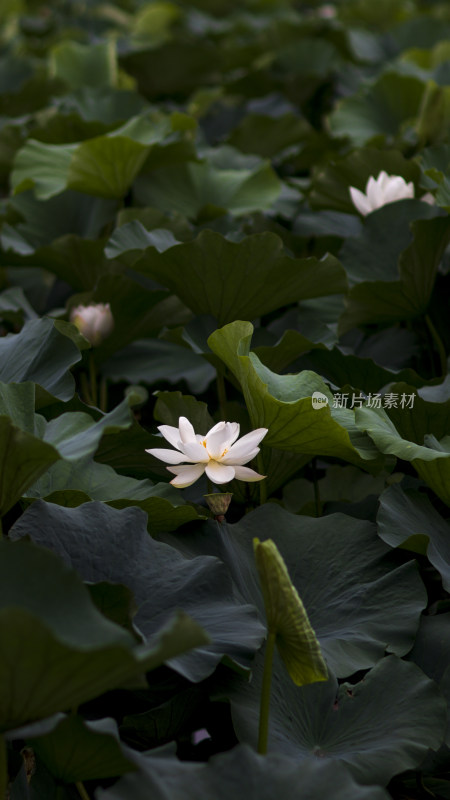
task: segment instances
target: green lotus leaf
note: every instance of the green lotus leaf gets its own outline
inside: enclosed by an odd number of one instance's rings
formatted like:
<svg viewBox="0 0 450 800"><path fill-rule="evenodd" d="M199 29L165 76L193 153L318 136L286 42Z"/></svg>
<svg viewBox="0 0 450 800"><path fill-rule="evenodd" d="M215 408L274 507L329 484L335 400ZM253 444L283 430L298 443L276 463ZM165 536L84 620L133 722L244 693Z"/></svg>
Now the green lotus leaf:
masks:
<svg viewBox="0 0 450 800"><path fill-rule="evenodd" d="M351 353L345 353L338 347L328 348L321 342L315 342L308 339L296 330L287 330L278 342L272 346L259 346L254 348L254 352L266 367L275 372L281 372L294 361L297 368L303 366L308 369L313 369L325 379L338 386L350 386L368 393L376 393L388 383L402 380L413 386L423 386L424 380L413 370L408 368L400 370L388 369L378 364L371 358L358 356Z"/></svg>
<svg viewBox="0 0 450 800"><path fill-rule="evenodd" d="M135 341L157 336L164 325L170 320L171 325L185 324L192 315L179 299L153 282L142 281L141 276L135 274L127 275L115 274L111 272L99 278L94 291L76 296L77 303L88 304L92 302L109 302L115 323L114 331L92 352L98 364L103 363ZM139 353L139 344L136 349Z"/></svg>
<svg viewBox="0 0 450 800"><path fill-rule="evenodd" d="M142 167L154 143L162 141L170 130L170 123L164 116L148 117L144 115L133 118L112 132L79 143L61 144L55 145L29 138L16 155L10 183L16 194L33 188L37 199L46 200L68 189L106 198L120 198L125 195Z"/></svg>
<svg viewBox="0 0 450 800"><path fill-rule="evenodd" d="M165 212L177 212L192 220L205 216L206 218L219 216L227 211L236 216L269 208L278 198L282 185L268 161L264 161L254 158L252 162L227 165L216 165L209 160L199 162L191 161L159 167L140 177L136 184L136 198L140 204L153 206Z"/></svg>
<svg viewBox="0 0 450 800"><path fill-rule="evenodd" d="M154 412L155 419L162 423L178 427L178 421L181 416L187 417L193 426L195 431L199 433L205 434L215 425L214 421L210 415L206 404L189 395L182 395L181 392L158 392Z"/></svg>
<svg viewBox="0 0 450 800"><path fill-rule="evenodd" d="M69 716L58 715L58 722L51 731L42 736L34 737L33 735L25 737L40 760L57 780L66 783L115 777L137 769L133 761L127 758L127 749L120 741L115 721L109 718L93 721L86 721L80 716L73 714Z"/></svg>
<svg viewBox="0 0 450 800"><path fill-rule="evenodd" d="M0 415L0 445L4 460L0 484L0 518L18 501L28 488L60 458L58 451L52 446L42 441L38 438L12 424L11 420L8 416Z"/></svg>
<svg viewBox="0 0 450 800"><path fill-rule="evenodd" d="M407 658L415 663L431 678L438 684L447 702L448 711L450 711L450 655L449 651L450 613L439 613L434 616L422 616L418 633L413 647ZM445 742L450 747L450 716L449 714Z"/></svg>
<svg viewBox="0 0 450 800"><path fill-rule="evenodd" d="M406 384L401 383L390 386L398 406L387 410L363 407L356 410L356 425L368 433L381 452L393 454L406 461L411 461L418 474L446 504L450 505L449 483L450 479L450 451L447 440L450 402L438 403L424 400L416 394L414 389ZM413 407L406 410L399 402L403 395L413 397Z"/></svg>
<svg viewBox="0 0 450 800"><path fill-rule="evenodd" d="M27 321L19 334L10 334L0 339L0 380L4 383L20 383L32 381L44 389L46 393L63 400L68 400L74 395L75 383L68 369L81 359L80 352L73 342L58 330L54 321L46 317Z"/></svg>
<svg viewBox="0 0 450 800"><path fill-rule="evenodd" d="M20 221L15 221L3 226L1 233L2 248L6 250L9 243L14 252L20 254L23 250L23 257L28 252L50 244L61 237L70 235L92 240L101 235L103 229L113 217L117 208L117 201L86 196L76 192L66 191L56 197L45 200L38 200L30 190L11 197L8 202L8 208L20 217ZM10 238L14 232L18 240L17 244ZM15 258L11 251L8 255L9 259ZM39 258L34 262L39 264ZM22 241L22 250L19 246ZM42 257L41 263L45 263Z"/></svg>
<svg viewBox="0 0 450 800"><path fill-rule="evenodd" d="M311 626L305 609L296 589L291 582L285 563L273 541L268 539L261 543L257 537L253 540L257 570L259 574L266 613L268 633L276 636L277 648L295 685L302 686L312 682L326 680L328 676L328 671L321 652L320 646L314 631Z"/></svg>
<svg viewBox="0 0 450 800"><path fill-rule="evenodd" d="M399 281L393 271L389 280L367 280L352 287L347 298L347 308L340 320L339 327L343 333L361 323L388 322L414 318L427 312L438 268L450 238L450 223L448 217L439 217L428 220L421 219L411 223L411 229L413 233L413 242L399 255L398 264ZM383 214L384 208L372 215Z"/></svg>
<svg viewBox="0 0 450 800"><path fill-rule="evenodd" d="M326 503L352 503L359 502L371 495L377 496L385 489L387 474L374 476L361 471L352 466L333 465L327 468L325 476L317 481L318 490L322 506ZM283 489L283 507L293 513L307 513L313 517L316 513L316 501L314 484L303 478L297 478L285 485Z"/></svg>
<svg viewBox="0 0 450 800"><path fill-rule="evenodd" d="M111 40L97 44L84 45L78 42L67 40L59 43L52 48L49 53L49 69L52 76L60 79L71 89L76 90L86 86L101 87L115 86L117 79L117 66L115 52L115 43Z"/></svg>
<svg viewBox="0 0 450 800"><path fill-rule="evenodd" d="M153 338L135 341L125 348L120 350L102 364L102 374L116 382L123 380L131 383L151 385L162 381L175 384L185 380L190 390L200 393L204 392L215 376L215 370L201 355L194 352L187 346L180 346L171 342Z"/></svg>
<svg viewBox="0 0 450 800"><path fill-rule="evenodd" d="M0 318L15 324L21 326L25 320L36 319L38 315L30 304L26 297L22 288L18 286L13 286L0 293Z"/></svg>
<svg viewBox="0 0 450 800"><path fill-rule="evenodd" d="M108 259L121 258L130 266L142 255L142 250L148 247L154 247L161 252L179 243L171 231L163 229L154 229L149 232L138 219L136 219L122 225L114 232L105 248L105 254Z"/></svg>
<svg viewBox="0 0 450 800"><path fill-rule="evenodd" d="M77 148L77 144L59 145L48 144L29 138L21 149L17 152L11 176L11 184L16 194L33 188L37 199L46 200L64 191L67 187L67 177L72 157Z"/></svg>
<svg viewBox="0 0 450 800"><path fill-rule="evenodd" d="M28 266L35 267L44 263L47 270L68 283L76 290L88 290L93 288L99 279L107 270L107 264L103 252L104 241L86 240L74 235L65 235L54 241L51 245L40 247L34 251L30 249L27 243L19 238L16 230L4 226L2 243L7 247L7 253L3 257L3 261L16 266Z"/></svg>
<svg viewBox="0 0 450 800"><path fill-rule="evenodd" d="M121 725L121 734L126 741L141 750L157 747L164 743L173 742L182 735L191 727L196 724L195 720L199 710L199 705L203 699L201 686L192 684L185 689L181 689L158 706L135 714L127 714ZM172 677L173 685L179 687L175 682L180 680Z"/></svg>
<svg viewBox="0 0 450 800"><path fill-rule="evenodd" d="M441 210L428 204L412 198L385 205L369 214L365 220L363 228L357 236L351 236L347 238L340 252L340 258L352 285L368 281L385 281L391 283L399 279L399 259L401 254L412 242L420 227L425 231L434 229L427 224L416 227L417 220L431 220L442 215ZM428 233L428 239L433 237Z"/></svg>
<svg viewBox="0 0 450 800"><path fill-rule="evenodd" d="M110 465L93 462L92 458L103 436L115 436L130 429L132 418L128 397L109 414L101 415L96 421L87 413L75 411L63 413L47 422L43 416L34 413L35 384L29 382L21 384L0 384L0 410L5 416L1 416L4 450L8 455L7 468L3 471L0 498L0 510L2 515L22 496L29 499L46 498L63 505L75 506L90 499L108 502L120 509L135 504L148 513L149 529L154 532L172 530L185 523L198 518L198 512L191 506L186 504L183 496L166 482L155 486L148 480L140 480L117 474ZM151 462L142 443L142 454ZM60 468L54 469L58 460Z"/></svg>
<svg viewBox="0 0 450 800"><path fill-rule="evenodd" d="M95 455L96 462L109 465L120 474L127 475L140 479L146 479L159 480L167 474L162 462L158 462L157 472L151 464L151 457L144 451L151 448L159 447L161 443L160 437L147 431L134 420L130 428L124 431L111 434L104 434ZM177 491L178 497L181 492Z"/></svg>
<svg viewBox="0 0 450 800"><path fill-rule="evenodd" d="M287 800L388 800L388 794L381 787L357 785L343 765L312 758L299 765L292 759L280 754L259 755L246 745L238 745L228 752L216 755L205 764L181 761L164 753L156 753L139 756L140 773L124 776L115 786L98 791L99 800L145 800L151 795L154 800L165 800L169 786L171 800L209 800L212 796L217 800L227 800L231 793L236 800L254 799L265 800L280 796Z"/></svg>
<svg viewBox="0 0 450 800"><path fill-rule="evenodd" d="M329 669L342 678L373 665L388 651L402 656L411 648L418 626L421 612L427 602L425 589L420 579L415 560L399 566L390 548L377 538L375 525L339 513L317 518L295 515L270 502L245 516L234 525L209 521L175 534L166 534L162 538L190 558L206 553L219 557L225 562L239 591L247 602L256 605L262 622L266 620L265 607L253 553L253 538L272 539L283 557L291 580L301 598Z"/></svg>
<svg viewBox="0 0 450 800"><path fill-rule="evenodd" d="M93 135L104 132L115 127L119 123L124 123L131 118L139 116L149 110L149 105L142 96L132 89L118 89L106 86L98 87L83 85L80 89L64 95L61 104L63 108L63 113L57 116L62 122L61 117L73 125L75 120L82 121L91 127L94 122L96 131ZM49 120L45 126L48 136L49 126ZM75 136L76 140L89 137ZM61 141L63 137L59 136L56 140ZM72 133L72 141L74 137Z"/></svg>
<svg viewBox="0 0 450 800"><path fill-rule="evenodd" d="M153 534L174 529L199 517L194 507L186 503L183 495L167 483L154 484L149 480L137 480L128 476L118 475L111 466L97 463L89 457L72 462L66 461L60 462L58 470L50 466L41 477L30 485L24 495L27 499L42 499L68 507L75 507L90 500L102 501L115 508L140 507L147 515L148 530ZM146 453L149 463L151 458Z"/></svg>
<svg viewBox="0 0 450 800"><path fill-rule="evenodd" d="M444 143L426 148L418 154L417 160L420 165L424 175L423 181L426 186L433 190L437 205L443 207L447 210L450 206L450 180L448 176L450 159L450 150L449 145Z"/></svg>
<svg viewBox="0 0 450 800"><path fill-rule="evenodd" d="M268 427L268 433L264 440L264 445L312 456L319 455L340 457L368 470L377 465L378 452L369 443L368 438L358 436L353 414L350 409L332 407L333 400L331 391L322 379L314 372L304 371L296 375L278 375L268 370L250 350L250 341L254 326L246 322L234 322L215 332L207 340L214 353L220 357L240 382L253 427ZM312 395L317 391L328 400L321 408L313 408Z"/></svg>
<svg viewBox="0 0 450 800"><path fill-rule="evenodd" d="M4 644L1 660L0 729L6 731L91 699L108 690L133 680L142 682L142 673L158 666L184 650L204 643L208 639L197 624L183 614L173 618L166 629L161 628L151 645L137 645L132 634L103 617L93 604L79 577L53 554L27 541L12 542L1 540L0 547L2 556L0 560L2 591L0 610L1 640Z"/></svg>
<svg viewBox="0 0 450 800"><path fill-rule="evenodd" d="M362 147L353 150L345 156L327 161L324 165L317 168L312 178L309 200L313 209L331 209L341 212L356 212L348 187L353 186L363 191L370 176L377 177L381 171L385 171L389 174L400 175L408 182L413 181L415 185L419 185L420 171L417 164L408 159L397 149L381 150L374 147Z"/></svg>
<svg viewBox="0 0 450 800"><path fill-rule="evenodd" d="M73 151L67 174L66 184L67 188L88 194L108 198L120 198L125 195L144 164L150 147L125 136L114 135L98 137L82 143Z"/></svg>
<svg viewBox="0 0 450 800"><path fill-rule="evenodd" d="M292 683L281 661L275 656L270 713L268 752L281 753L302 763L314 756L326 762L346 764L357 783L384 785L396 774L419 767L427 754L429 748L438 749L442 742L446 727L446 703L437 686L415 665L391 656L381 660L360 682L339 684L332 678L328 681L297 687ZM258 728L259 698L262 676L262 656L258 655L255 665L252 684L245 686L242 680L236 679L228 691L231 702L234 725L240 741L256 746Z"/></svg>
<svg viewBox="0 0 450 800"><path fill-rule="evenodd" d="M133 619L137 609L132 592L126 587L120 584L114 584L107 582L101 582L93 584L88 584L87 588L95 605L102 614L110 620L132 633L138 643L142 643L142 637L133 624Z"/></svg>
<svg viewBox="0 0 450 800"><path fill-rule="evenodd" d="M450 591L450 537L448 524L434 508L425 493L411 490L405 491L399 486L392 486L381 494L379 501L379 509L377 517L378 532L383 541L394 547L400 546L427 555L429 560L441 575L444 588Z"/></svg>
<svg viewBox="0 0 450 800"><path fill-rule="evenodd" d="M354 145L362 146L376 138L383 140L401 138L402 127L412 122L418 113L426 85L417 78L386 71L370 86L359 93L341 100L329 117L330 128L335 136L348 136Z"/></svg>
<svg viewBox="0 0 450 800"><path fill-rule="evenodd" d="M34 541L57 552L65 563L73 566L84 580L91 582L107 581L124 584L133 592L138 609L134 620L138 629L150 640L176 609L181 608L201 625L209 635L212 643L185 657L171 659L170 666L193 682L197 682L211 674L224 656L239 670L248 672L255 651L260 647L265 629L257 617L255 608L238 597L224 564L209 556L200 556L195 559L185 558L172 547L154 540L148 535L145 515L138 507L118 510L99 502L86 504L73 509L38 501L33 503L10 531L13 538L30 535ZM209 603L203 602L206 593Z"/></svg>
<svg viewBox="0 0 450 800"><path fill-rule="evenodd" d="M212 314L220 324L243 318L251 319L292 302L322 295L326 284L328 294L345 291L345 280L340 264L331 256L320 261L314 258L304 259L294 259L284 255L282 241L272 233L255 234L247 237L239 243L231 242L221 235L211 231L204 231L193 241L174 246L162 253L157 253L153 247L147 249L133 267L138 272L152 277L175 293L195 314Z"/></svg>
<svg viewBox="0 0 450 800"><path fill-rule="evenodd" d="M181 9L176 5L166 0L163 2L143 6L133 18L132 31L132 35L139 41L155 45L165 42L172 26L182 15Z"/></svg>
<svg viewBox="0 0 450 800"><path fill-rule="evenodd" d="M103 434L116 432L128 428L133 420L128 397L119 405L96 421L88 414L74 411L61 414L47 422L43 436L44 440L53 445L64 459L70 461L76 461L90 455L94 455Z"/></svg>
<svg viewBox="0 0 450 800"><path fill-rule="evenodd" d="M218 49L214 42L205 37L197 37L193 40L183 37L175 41L170 41L156 48L152 47L142 48L122 54L119 60L120 65L131 75L136 79L138 91L150 100L163 96L188 94L197 90L200 86L207 85L211 82L211 77L217 81L220 58Z"/></svg>
<svg viewBox="0 0 450 800"><path fill-rule="evenodd" d="M307 122L290 112L275 118L263 114L251 113L246 115L242 121L231 133L228 139L229 144L244 153L257 154L264 158L279 158L283 151L291 146L296 145L308 139L311 134L311 128Z"/></svg>

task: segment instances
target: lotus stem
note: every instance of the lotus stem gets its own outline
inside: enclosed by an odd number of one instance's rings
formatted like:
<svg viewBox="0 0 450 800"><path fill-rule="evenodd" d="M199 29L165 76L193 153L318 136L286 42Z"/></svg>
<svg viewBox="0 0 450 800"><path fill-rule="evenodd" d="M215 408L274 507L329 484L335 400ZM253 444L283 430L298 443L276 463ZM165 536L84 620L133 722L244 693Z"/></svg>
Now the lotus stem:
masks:
<svg viewBox="0 0 450 800"><path fill-rule="evenodd" d="M100 384L100 410L106 413L108 408L107 380L103 375Z"/></svg>
<svg viewBox="0 0 450 800"><path fill-rule="evenodd" d="M442 340L429 315L426 313L425 318L426 323L436 347L438 352L440 364L441 374L444 377L447 373L447 358L444 346Z"/></svg>
<svg viewBox="0 0 450 800"><path fill-rule="evenodd" d="M6 794L8 786L8 768L7 755L6 742L3 736L0 735L0 797L6 797Z"/></svg>
<svg viewBox="0 0 450 800"><path fill-rule="evenodd" d="M273 657L276 640L276 631L268 631L264 662L263 680L261 692L259 727L258 746L258 753L263 755L267 753L270 705L271 687L273 664Z"/></svg>
<svg viewBox="0 0 450 800"><path fill-rule="evenodd" d="M81 387L81 391L82 399L89 405L93 405L92 400L90 394L89 385L86 373L82 371L80 377Z"/></svg>
<svg viewBox="0 0 450 800"><path fill-rule="evenodd" d="M216 382L219 405L220 415L222 420L226 421L227 417L226 410L227 401L224 374L217 372Z"/></svg>
<svg viewBox="0 0 450 800"><path fill-rule="evenodd" d="M90 385L90 394L93 406L97 406L98 399L97 386L97 372L94 357L92 351L90 352L89 363Z"/></svg>
<svg viewBox="0 0 450 800"><path fill-rule="evenodd" d="M75 785L82 800L90 800L89 794L87 792L82 782L80 781L76 781Z"/></svg>
<svg viewBox="0 0 450 800"><path fill-rule="evenodd" d="M267 487L266 480L265 478L259 481L260 505L266 504L267 500ZM257 456L257 468L259 473L263 474L264 470L264 466L263 461L262 452L260 451Z"/></svg>

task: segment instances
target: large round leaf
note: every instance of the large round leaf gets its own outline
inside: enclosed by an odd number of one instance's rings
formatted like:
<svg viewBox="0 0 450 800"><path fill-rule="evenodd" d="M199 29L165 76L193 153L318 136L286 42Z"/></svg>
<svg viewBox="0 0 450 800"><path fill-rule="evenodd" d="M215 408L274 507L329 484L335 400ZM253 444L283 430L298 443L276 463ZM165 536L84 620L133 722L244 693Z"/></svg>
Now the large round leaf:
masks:
<svg viewBox="0 0 450 800"><path fill-rule="evenodd" d="M413 318L426 313L430 300L438 267L450 237L450 222L448 216L431 219L420 219L410 224L414 240L399 254L398 263L399 281L393 270L389 278L385 273L382 280L367 279L351 288L347 301L347 308L340 320L339 328L343 333L362 323L389 322ZM387 263L394 267L391 254L387 250ZM361 272L360 266L352 267L356 274ZM358 247L352 247L358 260ZM381 209L377 214L385 215L385 210ZM367 263L368 258L362 260Z"/></svg>
<svg viewBox="0 0 450 800"><path fill-rule="evenodd" d="M302 687L295 687L280 661L275 659L269 726L268 752L279 752L301 761L315 755L323 759L344 763L359 783L384 785L396 774L419 766L430 748L438 749L442 742L446 726L446 704L435 683L429 679L415 666L393 656L381 660L358 684L343 684L339 687L334 679ZM258 656L250 686L237 680L229 692L236 731L240 740L256 746L258 731L259 707L262 673L262 657Z"/></svg>
<svg viewBox="0 0 450 800"><path fill-rule="evenodd" d="M250 342L254 326L247 322L234 322L214 332L207 341L215 354L219 356L239 380L253 426L269 428L263 444L280 449L312 456L321 455L339 457L366 469L379 468L381 464L379 454L367 436L361 436L356 427L353 410L333 407L333 397L329 388L318 374L306 370L296 375L277 375L263 365L254 353L250 352ZM312 401L312 393L318 393L327 401L319 408L314 408Z"/></svg>
<svg viewBox="0 0 450 800"><path fill-rule="evenodd" d="M191 310L198 314L210 314L215 317L220 325L239 319L251 319L295 301L323 295L325 286L327 295L344 291L346 286L345 275L339 262L330 256L320 261L315 258L293 259L284 254L282 240L273 233L265 233L248 236L239 242L231 242L220 234L212 231L203 231L194 241L178 244L160 253L153 247L147 247L133 266L136 271L152 277L178 295Z"/></svg>
<svg viewBox="0 0 450 800"><path fill-rule="evenodd" d="M0 415L0 446L4 465L1 472L0 485L0 518L17 502L30 486L60 458L58 451L52 446L14 425L9 417L5 415Z"/></svg>
<svg viewBox="0 0 450 800"><path fill-rule="evenodd" d="M26 738L40 761L44 763L54 777L66 783L118 776L137 769L132 760L128 759L126 750L120 741L115 721L109 718L93 721L87 721L72 713L70 716L57 715L57 724L52 730L42 736L29 735L25 736L23 732L20 738Z"/></svg>
<svg viewBox="0 0 450 800"><path fill-rule="evenodd" d="M53 320L45 318L29 320L18 334L10 334L0 339L0 381L6 383L32 381L60 400L68 400L73 396L75 386L73 378L68 370L81 359L80 351L68 337L59 332Z"/></svg>
<svg viewBox="0 0 450 800"><path fill-rule="evenodd" d="M425 400L416 394L416 390L406 384L401 383L390 386L395 403L389 410L363 407L356 409L356 423L359 428L369 434L381 452L394 455L406 461L411 461L418 474L446 504L450 506L450 450L448 436L448 427L450 416L450 401L446 400L440 403ZM402 407L400 400L403 397L413 396L413 405L409 408Z"/></svg>
<svg viewBox="0 0 450 800"><path fill-rule="evenodd" d="M389 550L377 537L374 525L340 514L315 519L292 514L275 505L268 504L247 515L235 525L206 522L193 531L164 538L187 555L209 552L224 559L237 586L247 601L256 605L263 621L266 616L253 554L253 538L273 539L285 562L292 582L301 598L328 664L339 677L349 676L358 670L372 666L387 650L403 656L411 647L418 627L421 611L426 604L426 592L419 576L416 561L396 567Z"/></svg>
<svg viewBox="0 0 450 800"><path fill-rule="evenodd" d="M245 745L236 747L230 752L216 756L206 764L182 762L163 754L140 756L138 761L140 772L121 779L115 786L99 792L99 800L147 800L151 796L153 800L227 800L232 797L236 800L271 800L275 797L282 797L286 800L388 800L388 796L381 787L364 787L357 785L343 766L312 759L299 764L283 755L278 754L258 755Z"/></svg>
<svg viewBox="0 0 450 800"><path fill-rule="evenodd" d="M383 74L374 84L358 94L342 99L329 118L330 126L334 134L338 136L347 135L355 145L362 146L376 137L395 137L401 135L401 126L415 117L419 110L420 103L425 90L425 84L416 77L400 75L392 72Z"/></svg>
<svg viewBox="0 0 450 800"><path fill-rule="evenodd" d="M179 653L205 642L207 638L198 625L184 615L172 618L167 630L157 629L151 645L137 645L132 634L110 621L97 610L80 578L53 554L26 541L12 543L3 539L0 543L0 573L2 589L0 601L0 730L12 729L91 699L106 691L133 680L142 684L142 673L160 665Z"/></svg>
<svg viewBox="0 0 450 800"><path fill-rule="evenodd" d="M438 684L447 701L448 713L447 731L445 739L446 745L450 748L450 623L450 612L430 616L423 616L421 622L414 646L407 658L415 663L431 678Z"/></svg>
<svg viewBox="0 0 450 800"><path fill-rule="evenodd" d="M116 382L123 380L133 383L143 383L149 385L164 381L175 385L184 379L191 390L200 394L205 391L215 376L214 368L200 354L193 352L190 348L156 338L136 341L111 356L102 366L102 374Z"/></svg>
<svg viewBox="0 0 450 800"><path fill-rule="evenodd" d="M448 524L433 507L426 494L414 490L404 491L397 485L389 488L382 493L379 499L379 509L377 517L377 522L379 534L382 539L393 547L403 546L421 553L426 553L430 561L441 575L444 588L450 591L450 529Z"/></svg>
<svg viewBox="0 0 450 800"><path fill-rule="evenodd" d="M237 216L269 208L277 200L281 190L282 184L268 161L263 161L255 157L246 157L231 148L225 148L219 153L209 152L205 161L186 161L180 164L171 164L155 169L139 178L136 183L135 193L138 204L156 207L165 212L177 212L190 219L195 219L204 215L208 218L223 214L226 210Z"/></svg>
<svg viewBox="0 0 450 800"><path fill-rule="evenodd" d="M41 499L64 506L76 507L90 500L101 501L115 508L139 507L146 513L148 531L154 535L161 532L174 530L187 522L198 519L198 511L186 502L184 496L167 482L153 484L149 479L137 480L131 477L118 474L110 465L98 463L88 457L74 461L65 460L50 466L40 478L32 483L23 494L26 498Z"/></svg>
<svg viewBox="0 0 450 800"><path fill-rule="evenodd" d="M171 666L191 680L198 681L210 674L225 655L242 668L247 669L263 638L264 630L253 606L238 598L225 566L218 560L206 555L201 555L194 559L187 559L170 546L153 540L147 533L145 515L137 508L117 510L100 503L88 503L73 509L38 501L32 505L11 529L11 536L16 537L30 535L34 541L56 551L65 562L75 567L84 580L92 582L106 581L125 584L133 591L138 609L134 622L146 637L150 637L168 620L175 609L181 608L201 624L210 635L212 644L184 658L172 660Z"/></svg>

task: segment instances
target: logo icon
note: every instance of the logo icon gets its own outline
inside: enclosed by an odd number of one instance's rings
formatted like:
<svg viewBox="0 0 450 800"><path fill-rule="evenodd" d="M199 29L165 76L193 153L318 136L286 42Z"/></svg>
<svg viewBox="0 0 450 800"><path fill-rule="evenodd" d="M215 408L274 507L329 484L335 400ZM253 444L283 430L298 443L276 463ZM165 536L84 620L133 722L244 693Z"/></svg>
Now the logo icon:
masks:
<svg viewBox="0 0 450 800"><path fill-rule="evenodd" d="M320 409L326 406L329 401L327 396L321 392L315 391L312 395L312 407L316 410Z"/></svg>

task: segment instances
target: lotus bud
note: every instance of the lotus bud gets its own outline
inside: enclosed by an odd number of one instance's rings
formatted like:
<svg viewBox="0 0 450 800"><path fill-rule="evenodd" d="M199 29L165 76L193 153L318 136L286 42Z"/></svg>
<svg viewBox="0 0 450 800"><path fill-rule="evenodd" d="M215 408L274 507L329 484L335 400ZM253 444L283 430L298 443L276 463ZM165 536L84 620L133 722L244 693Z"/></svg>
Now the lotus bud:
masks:
<svg viewBox="0 0 450 800"><path fill-rule="evenodd" d="M73 308L70 314L70 320L78 329L82 334L94 347L99 345L111 334L114 327L114 321L109 302L108 304L99 303L97 304L93 303L87 306L80 305Z"/></svg>

